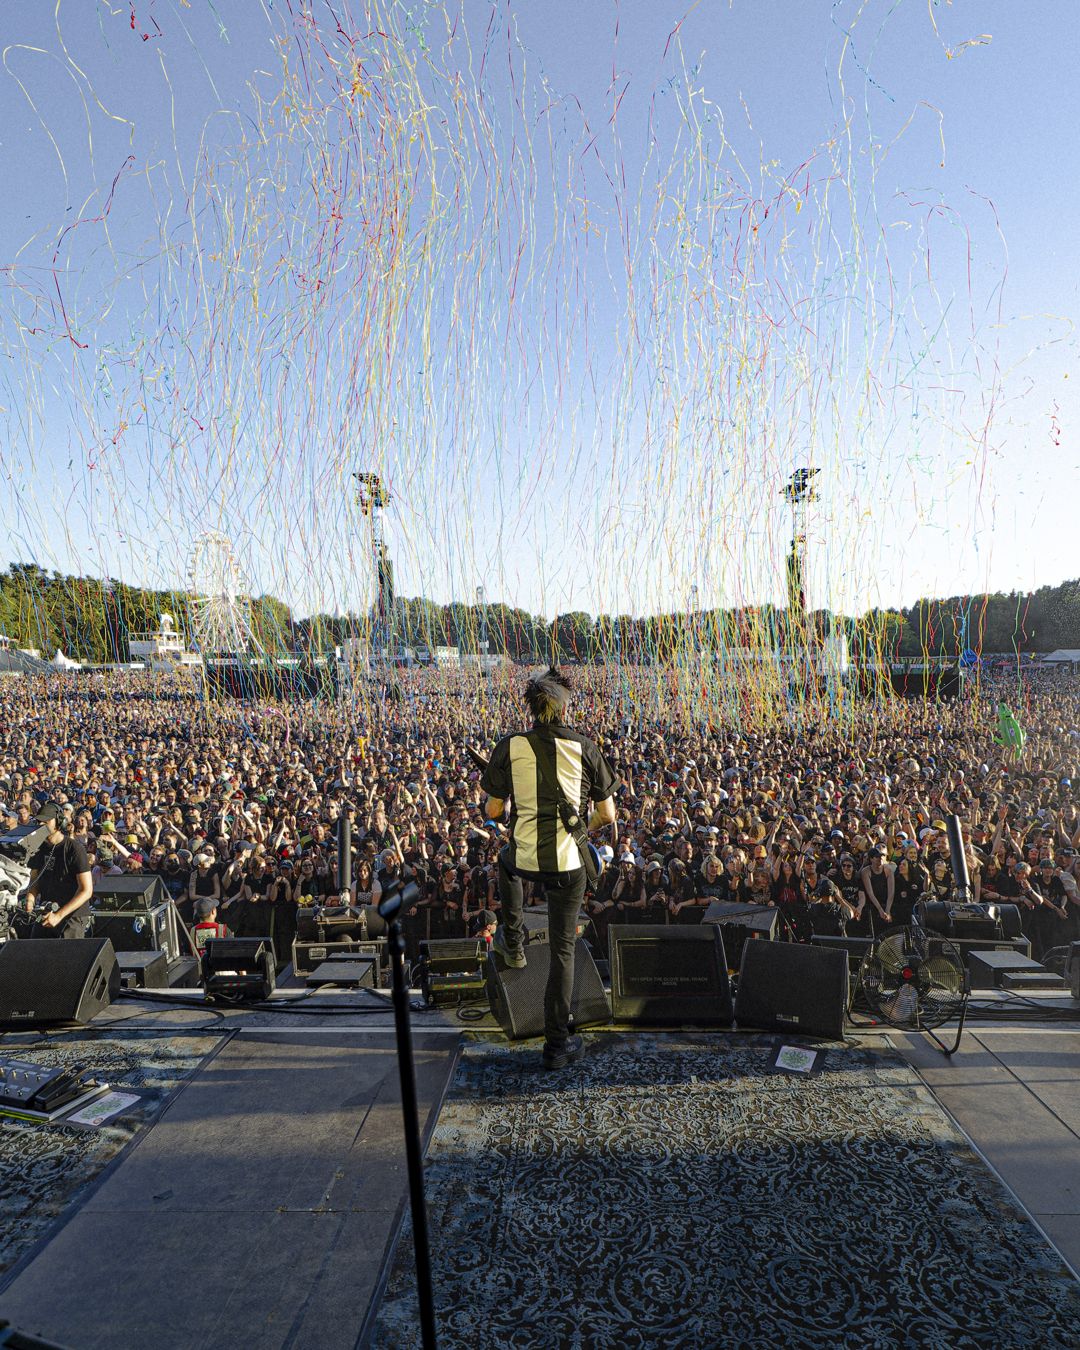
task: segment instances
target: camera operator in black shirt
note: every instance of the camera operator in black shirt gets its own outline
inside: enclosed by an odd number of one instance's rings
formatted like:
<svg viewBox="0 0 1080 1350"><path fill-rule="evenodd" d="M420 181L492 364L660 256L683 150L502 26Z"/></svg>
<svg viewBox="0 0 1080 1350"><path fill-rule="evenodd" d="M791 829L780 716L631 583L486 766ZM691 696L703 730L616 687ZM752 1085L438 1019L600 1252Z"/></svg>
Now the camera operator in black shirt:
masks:
<svg viewBox="0 0 1080 1350"><path fill-rule="evenodd" d="M84 843L70 836L69 822L62 821L58 807L53 803L47 803L38 814L39 823L49 825L49 834L30 860L31 880L26 892L27 909L31 911L36 901L56 907L39 918L40 936L73 939L85 938L90 919L89 903L93 889L93 881Z"/></svg>

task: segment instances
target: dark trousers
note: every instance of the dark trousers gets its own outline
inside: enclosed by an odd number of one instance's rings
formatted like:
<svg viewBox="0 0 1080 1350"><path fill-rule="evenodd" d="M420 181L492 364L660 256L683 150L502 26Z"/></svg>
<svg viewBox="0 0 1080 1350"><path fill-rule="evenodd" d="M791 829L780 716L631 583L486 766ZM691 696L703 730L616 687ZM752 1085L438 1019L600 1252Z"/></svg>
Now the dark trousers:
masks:
<svg viewBox="0 0 1080 1350"><path fill-rule="evenodd" d="M584 867L568 873L548 874L529 874L530 878L543 883L547 900L550 956L549 974L544 998L546 1044L560 1050L569 1036L569 1021L574 979L574 961L577 925L585 890L586 876ZM509 868L504 852L499 858L498 881L502 923L505 928L508 946L515 950L522 948L525 940L522 879Z"/></svg>

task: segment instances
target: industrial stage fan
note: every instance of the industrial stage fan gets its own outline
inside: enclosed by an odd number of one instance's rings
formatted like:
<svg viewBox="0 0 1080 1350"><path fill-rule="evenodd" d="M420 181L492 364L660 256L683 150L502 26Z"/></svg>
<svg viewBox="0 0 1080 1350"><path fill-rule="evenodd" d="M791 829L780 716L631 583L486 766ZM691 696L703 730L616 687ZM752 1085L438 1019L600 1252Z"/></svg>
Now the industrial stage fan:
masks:
<svg viewBox="0 0 1080 1350"><path fill-rule="evenodd" d="M926 1032L946 1056L958 1049L964 1026L971 984L960 950L948 939L913 926L886 931L873 942L861 964L858 977L858 987L867 1008L874 1015L897 1029ZM949 1048L933 1033L954 1018L959 1019L955 1042Z"/></svg>

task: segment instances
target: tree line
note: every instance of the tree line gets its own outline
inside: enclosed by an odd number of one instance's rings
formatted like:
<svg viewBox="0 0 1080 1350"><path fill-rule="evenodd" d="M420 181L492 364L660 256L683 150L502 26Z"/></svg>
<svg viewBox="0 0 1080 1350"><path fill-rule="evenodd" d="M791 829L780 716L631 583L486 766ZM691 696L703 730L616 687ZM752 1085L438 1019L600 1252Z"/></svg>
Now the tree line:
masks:
<svg viewBox="0 0 1080 1350"><path fill-rule="evenodd" d="M469 652L483 650L515 660L676 660L689 653L758 654L842 634L854 659L875 661L955 659L965 653L1035 653L1080 646L1080 579L1028 592L996 593L919 600L909 608L876 609L855 618L822 610L799 616L771 604L695 612L677 611L644 617L567 612L552 620L502 603L441 605L425 598L398 598L393 609L393 642L411 648L450 646ZM0 576L0 632L18 646L36 648L49 658L57 650L85 662L127 661L130 636L156 629L162 612L172 613L180 630L190 632L189 598L185 592L138 588L116 580L61 575L28 563L13 563ZM246 598L250 627L263 650L280 655L296 653L326 654L354 639L362 646L372 639L372 614L294 616L287 605L271 595Z"/></svg>

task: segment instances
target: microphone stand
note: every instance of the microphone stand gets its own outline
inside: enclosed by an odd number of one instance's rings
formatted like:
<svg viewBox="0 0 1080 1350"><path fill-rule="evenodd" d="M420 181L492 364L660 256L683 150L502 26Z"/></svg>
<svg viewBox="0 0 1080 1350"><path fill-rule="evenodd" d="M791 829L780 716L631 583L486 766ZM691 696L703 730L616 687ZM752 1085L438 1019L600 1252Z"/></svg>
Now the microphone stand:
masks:
<svg viewBox="0 0 1080 1350"><path fill-rule="evenodd" d="M402 906L415 904L420 895L414 882L396 882L390 883L379 902L378 911L389 927L388 947L391 959L392 989L413 1232L417 1289L423 1350L437 1350L436 1329L424 1186L423 1163L410 1024L409 992L405 975L405 940L400 917Z"/></svg>
<svg viewBox="0 0 1080 1350"><path fill-rule="evenodd" d="M337 828L338 887L341 904L346 906L350 905L352 878L351 864L352 860L352 822L346 813L338 817Z"/></svg>

